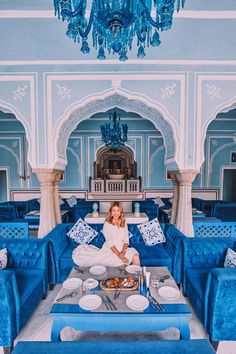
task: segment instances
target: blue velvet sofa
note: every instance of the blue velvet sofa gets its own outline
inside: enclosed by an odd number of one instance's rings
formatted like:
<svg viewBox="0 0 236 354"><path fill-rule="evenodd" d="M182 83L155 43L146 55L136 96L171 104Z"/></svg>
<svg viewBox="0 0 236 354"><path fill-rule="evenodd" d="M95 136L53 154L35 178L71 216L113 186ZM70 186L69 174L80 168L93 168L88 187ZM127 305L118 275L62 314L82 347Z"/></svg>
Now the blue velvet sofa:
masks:
<svg viewBox="0 0 236 354"><path fill-rule="evenodd" d="M183 244L183 288L210 337L210 340L215 342L223 340L236 340L236 268L223 268L225 255L228 248L236 249L234 239L230 238L226 239L220 238L194 238L190 239L186 238Z"/></svg>
<svg viewBox="0 0 236 354"><path fill-rule="evenodd" d="M138 202L140 206L140 212L142 213L146 213L148 216L150 221L151 220L155 218L158 218L159 214L159 205L154 203L153 199L147 198L147 199L143 201L139 201ZM135 210L135 205L137 202L137 201L133 201L132 204L132 210L133 214Z"/></svg>
<svg viewBox="0 0 236 354"><path fill-rule="evenodd" d="M221 204L218 203L214 205L212 212L212 216L213 216L222 220L223 221L236 222L236 203L233 203Z"/></svg>
<svg viewBox="0 0 236 354"><path fill-rule="evenodd" d="M39 210L40 208L40 203L39 205L37 198L25 201L9 201L1 203L0 204L0 221L7 221L5 222L12 221L23 221L24 219L24 215L30 211L35 210Z"/></svg>
<svg viewBox="0 0 236 354"><path fill-rule="evenodd" d="M67 277L74 264L72 258L72 252L78 245L67 236L67 232L72 228L73 224L59 224L44 238L49 241L50 247L49 276L49 280L50 284L62 283ZM165 244L160 244L153 246L146 246L140 233L136 225L130 224L128 227L133 236L130 240L130 246L136 248L140 255L142 266L166 266L172 272L172 261L171 257L168 253L168 246ZM101 248L105 240L101 231L104 225L100 224L91 224L90 226L98 232L98 235L92 240L91 244ZM172 251L171 246L169 251Z"/></svg>
<svg viewBox="0 0 236 354"><path fill-rule="evenodd" d="M172 263L172 274L177 284L181 284L183 281L183 266L184 252L183 250L185 241L190 242L194 238L188 238L172 224L165 224L164 231L167 240L166 245L167 250L170 255L171 253ZM193 225L196 232L195 237L200 239L205 238L210 239L214 238L215 239L220 238L229 240L229 244L233 245L236 240L236 227L235 223L222 222L218 223L217 222L211 223L202 223L204 222Z"/></svg>
<svg viewBox="0 0 236 354"><path fill-rule="evenodd" d="M12 354L56 354L73 354L78 353L83 354L94 353L98 351L104 354L109 354L113 353L122 354L142 354L144 353L149 354L153 353L164 354L188 354L193 353L200 354L215 354L214 350L208 341L203 339L201 340L163 340L155 341L157 340L143 341L111 341L113 342L108 341L72 342L18 342Z"/></svg>
<svg viewBox="0 0 236 354"><path fill-rule="evenodd" d="M41 299L47 294L48 286L48 270L47 266L48 252L48 242L45 240L31 239L0 239L0 249L7 248L8 258L7 268L0 270L0 346L7 347L12 347L14 341L20 330L26 323Z"/></svg>

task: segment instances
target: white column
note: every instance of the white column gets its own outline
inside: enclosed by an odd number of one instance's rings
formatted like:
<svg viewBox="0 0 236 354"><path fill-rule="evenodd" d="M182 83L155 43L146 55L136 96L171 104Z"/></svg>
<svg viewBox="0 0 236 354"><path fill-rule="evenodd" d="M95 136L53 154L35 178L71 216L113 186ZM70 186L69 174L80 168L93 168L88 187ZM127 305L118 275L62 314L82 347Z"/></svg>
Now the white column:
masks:
<svg viewBox="0 0 236 354"><path fill-rule="evenodd" d="M58 224L62 223L62 219L61 215L59 199L59 188L58 184L61 179L61 178L63 171L59 171L59 172L55 174L54 189L54 202L55 208L56 224Z"/></svg>
<svg viewBox="0 0 236 354"><path fill-rule="evenodd" d="M176 173L172 171L168 171L169 174L171 178L171 180L173 184L173 199L172 204L171 217L170 222L171 224L175 224L176 220L177 209L178 195L178 183L177 178L175 174Z"/></svg>
<svg viewBox="0 0 236 354"><path fill-rule="evenodd" d="M178 184L178 196L177 211L175 223L176 227L184 234L189 237L194 237L194 234L192 218L192 202L191 198L192 184L198 171L194 170L180 170L175 172Z"/></svg>
<svg viewBox="0 0 236 354"><path fill-rule="evenodd" d="M54 193L56 176L60 171L52 169L34 169L33 172L35 172L40 183L41 194L40 211L40 220L38 236L39 238L43 238L45 236L55 227L57 223L56 218L56 213Z"/></svg>

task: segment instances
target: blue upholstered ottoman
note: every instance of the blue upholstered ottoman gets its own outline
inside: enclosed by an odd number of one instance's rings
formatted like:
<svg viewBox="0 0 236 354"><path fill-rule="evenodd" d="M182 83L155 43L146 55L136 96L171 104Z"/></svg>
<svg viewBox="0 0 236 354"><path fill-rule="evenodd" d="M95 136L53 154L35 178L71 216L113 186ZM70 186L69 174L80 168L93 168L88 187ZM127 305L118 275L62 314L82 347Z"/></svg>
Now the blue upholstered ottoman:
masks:
<svg viewBox="0 0 236 354"><path fill-rule="evenodd" d="M82 354L95 353L100 351L103 354L109 354L113 353L120 354L141 354L145 353L152 354L150 353L167 354L186 354L190 353L213 354L216 352L207 340L192 340L188 341L182 340L163 340L159 341L113 342L96 341L92 342L19 342L11 354L56 354L73 354L77 353Z"/></svg>

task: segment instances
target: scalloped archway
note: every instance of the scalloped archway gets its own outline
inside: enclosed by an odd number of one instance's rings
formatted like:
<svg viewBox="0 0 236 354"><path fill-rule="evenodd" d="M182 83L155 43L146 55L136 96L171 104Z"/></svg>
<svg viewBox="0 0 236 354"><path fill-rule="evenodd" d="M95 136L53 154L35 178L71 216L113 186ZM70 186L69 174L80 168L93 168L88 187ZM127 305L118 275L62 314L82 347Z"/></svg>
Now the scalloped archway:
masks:
<svg viewBox="0 0 236 354"><path fill-rule="evenodd" d="M54 166L58 167L66 164L66 148L68 141L70 135L80 122L89 118L96 113L109 110L115 107L136 113L146 119L151 121L154 125L162 134L166 151L166 160L170 159L174 160L178 154L179 146L178 147L177 130L174 121L168 114L163 107L148 100L142 96L128 94L120 90L119 92L112 92L107 93L103 96L92 97L85 99L81 102L74 105L60 121L55 130L54 137L54 150L57 161L54 161Z"/></svg>

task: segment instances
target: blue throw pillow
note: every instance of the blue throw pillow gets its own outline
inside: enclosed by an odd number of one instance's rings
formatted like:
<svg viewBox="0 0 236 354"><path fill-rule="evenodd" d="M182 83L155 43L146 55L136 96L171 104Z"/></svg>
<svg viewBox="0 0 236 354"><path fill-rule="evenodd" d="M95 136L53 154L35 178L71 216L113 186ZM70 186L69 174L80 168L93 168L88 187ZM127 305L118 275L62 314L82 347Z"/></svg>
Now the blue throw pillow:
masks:
<svg viewBox="0 0 236 354"><path fill-rule="evenodd" d="M80 217L78 220L72 228L67 234L67 236L71 238L74 241L79 244L88 244L97 236L98 232L91 227L85 222Z"/></svg>
<svg viewBox="0 0 236 354"><path fill-rule="evenodd" d="M224 262L224 267L227 268L236 268L236 252L229 248L228 247L226 254Z"/></svg>
<svg viewBox="0 0 236 354"><path fill-rule="evenodd" d="M158 220L157 218L154 219L148 222L138 225L137 226L143 238L146 245L148 246L152 246L157 244L162 243L166 241L166 239L164 235Z"/></svg>
<svg viewBox="0 0 236 354"><path fill-rule="evenodd" d="M0 270L6 268L7 264L7 249L5 248L3 249L1 249L0 252Z"/></svg>

